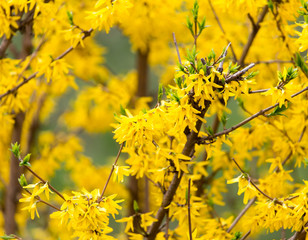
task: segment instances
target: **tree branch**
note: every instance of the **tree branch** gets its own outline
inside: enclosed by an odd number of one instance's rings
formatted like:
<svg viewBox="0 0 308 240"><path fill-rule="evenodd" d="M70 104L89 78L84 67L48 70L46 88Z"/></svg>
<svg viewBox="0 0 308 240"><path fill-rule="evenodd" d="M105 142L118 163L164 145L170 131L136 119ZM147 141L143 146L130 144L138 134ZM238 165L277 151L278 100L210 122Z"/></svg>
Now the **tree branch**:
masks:
<svg viewBox="0 0 308 240"><path fill-rule="evenodd" d="M37 76L37 75L39 72L38 71L32 74L27 78L24 77L24 80L16 86L14 88L10 89L6 92L0 95L0 100L10 94L14 93L21 87ZM52 61L52 62L63 58L75 48L71 47L64 52ZM90 35L93 31L93 29L89 29L91 30L85 31L85 35L82 37L82 41L83 40ZM78 42L78 44L77 47L79 44Z"/></svg>
<svg viewBox="0 0 308 240"><path fill-rule="evenodd" d="M114 163L112 166L112 168L109 175L104 187L102 192L98 200L99 203L102 199L107 187L109 182L110 182L111 177L115 167L116 166L121 153L124 146L124 144L123 142L120 146L119 150Z"/></svg>
<svg viewBox="0 0 308 240"><path fill-rule="evenodd" d="M248 54L250 48L260 28L260 24L264 19L268 11L268 5L264 6L260 15L259 15L257 23L252 22L252 27L253 25L252 31L249 36L246 45L245 45L241 56L238 62L239 62L239 65L243 66L244 64L245 59Z"/></svg>
<svg viewBox="0 0 308 240"><path fill-rule="evenodd" d="M249 117L241 122L235 125L230 128L218 133L214 134L215 135L210 135L206 137L202 138L199 139L198 143L201 144L208 140L212 140L217 137L220 136L225 135L244 125L252 120L257 117L261 115L263 115L267 112L276 107L280 104L277 103L276 104L261 110L253 115ZM296 93L291 96L293 98L304 92L308 90L308 87L306 87L300 91Z"/></svg>
<svg viewBox="0 0 308 240"><path fill-rule="evenodd" d="M219 26L223 34L226 35L224 28L223 28L218 16L212 4L211 0L208 0L210 7L212 11ZM231 50L234 60L234 62L237 62L237 58L234 50L232 46L232 45L230 46ZM228 39L226 39L229 44L230 40Z"/></svg>
<svg viewBox="0 0 308 240"><path fill-rule="evenodd" d="M154 240L159 230L159 228L165 215L167 210L166 207L169 206L173 198L180 183L182 177L184 173L182 171L180 172L175 172L175 173L169 187L165 193L163 197L163 200L161 205L157 212L156 217L154 217L158 220L152 224L150 228L149 233L147 237L148 240ZM198 132L191 131L187 136L187 141L183 149L182 154L191 157L194 153L194 148L198 138L198 134L201 128L203 122L199 119L196 124L196 128ZM206 101L205 104L205 108L200 112L198 117L203 118L210 105L210 101Z"/></svg>

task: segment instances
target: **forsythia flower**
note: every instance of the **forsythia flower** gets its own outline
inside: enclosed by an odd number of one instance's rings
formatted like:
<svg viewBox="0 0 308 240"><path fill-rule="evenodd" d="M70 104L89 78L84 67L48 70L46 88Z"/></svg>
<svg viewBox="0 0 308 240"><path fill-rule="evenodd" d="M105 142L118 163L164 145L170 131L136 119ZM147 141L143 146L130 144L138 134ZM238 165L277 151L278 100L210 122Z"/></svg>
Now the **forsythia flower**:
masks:
<svg viewBox="0 0 308 240"><path fill-rule="evenodd" d="M92 12L88 12L89 14L87 18L91 21L93 30L94 29L102 30L100 29L104 28L107 33L108 33L111 27L118 21L124 17L122 16L127 14L127 8L133 7L129 0L117 0L113 1L105 0L98 0L96 3L95 7L95 11Z"/></svg>
<svg viewBox="0 0 308 240"><path fill-rule="evenodd" d="M74 233L73 236L83 240L90 239L96 240L103 239L113 239L113 237L106 235L113 231L113 229L107 225L109 225L109 218L110 214L114 218L114 214L118 214L118 210L123 208L117 204L123 201L114 199L117 195L113 195L106 197L101 197L98 189L91 192L84 190L81 192L73 192L74 196L70 196L64 195L66 200L61 207L61 211L58 211L51 214L51 218L55 218L60 220L60 224L67 224L68 228L73 230Z"/></svg>
<svg viewBox="0 0 308 240"><path fill-rule="evenodd" d="M233 183L238 182L238 195L241 195L243 192L244 194L243 204L247 204L248 200L255 196L257 193L256 194L256 190L252 184L247 179L244 175L245 174L242 174L238 177L227 181L228 184L232 184Z"/></svg>
<svg viewBox="0 0 308 240"><path fill-rule="evenodd" d="M39 217L39 214L36 207L37 203L41 202L40 201L40 199L39 195L44 192L46 196L46 197L49 201L49 193L53 193L52 192L49 188L48 182L47 181L44 185L40 182L39 182L35 184L30 184L26 186L22 187L26 189L33 188L33 190L30 196L26 194L22 194L23 196L25 196L18 201L28 203L30 204L26 207L22 208L22 210L27 210L29 211L31 215L31 219L34 219L36 212L37 217Z"/></svg>

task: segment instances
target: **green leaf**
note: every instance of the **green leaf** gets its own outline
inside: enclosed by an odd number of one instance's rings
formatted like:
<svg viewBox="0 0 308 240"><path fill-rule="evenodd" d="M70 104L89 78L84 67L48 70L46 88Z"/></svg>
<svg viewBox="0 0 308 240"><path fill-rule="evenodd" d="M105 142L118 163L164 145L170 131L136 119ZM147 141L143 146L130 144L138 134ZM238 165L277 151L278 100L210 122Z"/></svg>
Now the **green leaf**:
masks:
<svg viewBox="0 0 308 240"><path fill-rule="evenodd" d="M187 50L187 55L186 59L191 63L194 64L196 57L198 53L196 50L196 48L197 47L193 46L192 50Z"/></svg>
<svg viewBox="0 0 308 240"><path fill-rule="evenodd" d="M289 108L290 104L289 102L288 106L285 106L285 104L280 107L279 106L275 107L274 111L267 115L269 117L281 115L279 116L287 116L281 113L285 111Z"/></svg>
<svg viewBox="0 0 308 240"><path fill-rule="evenodd" d="M200 35L205 28L209 26L205 26L206 20L205 16L200 23L198 20L198 24L199 30L198 35Z"/></svg>
<svg viewBox="0 0 308 240"><path fill-rule="evenodd" d="M305 166L308 166L308 158L304 158L304 162Z"/></svg>
<svg viewBox="0 0 308 240"><path fill-rule="evenodd" d="M271 11L272 13L274 9L272 8L274 8L273 1L271 0L268 1L268 6Z"/></svg>
<svg viewBox="0 0 308 240"><path fill-rule="evenodd" d="M20 177L19 179L18 177L18 181L22 188L23 187L28 185L28 184L24 174L23 173Z"/></svg>
<svg viewBox="0 0 308 240"><path fill-rule="evenodd" d="M126 114L125 110L121 104L120 105L120 114L126 116Z"/></svg>
<svg viewBox="0 0 308 240"><path fill-rule="evenodd" d="M7 236L9 235L1 236L0 235L0 239L5 239L3 240L12 239L16 239L16 236L12 234L11 235Z"/></svg>
<svg viewBox="0 0 308 240"><path fill-rule="evenodd" d="M296 53L295 62L296 66L297 66L303 71L305 75L308 75L308 68L305 62L305 61L300 54L301 53Z"/></svg>
<svg viewBox="0 0 308 240"><path fill-rule="evenodd" d="M67 11L67 15L69 20L70 25L73 26L74 25L73 20L73 12L71 11Z"/></svg>
<svg viewBox="0 0 308 240"><path fill-rule="evenodd" d="M225 113L223 113L223 115L221 117L220 121L222 122L223 126L225 126L227 121L227 117Z"/></svg>
<svg viewBox="0 0 308 240"><path fill-rule="evenodd" d="M302 7L307 10L308 5L306 1L302 0L300 0L301 2Z"/></svg>
<svg viewBox="0 0 308 240"><path fill-rule="evenodd" d="M23 159L20 163L19 166L26 166L31 167L31 166L30 162L29 164L31 153L28 153Z"/></svg>
<svg viewBox="0 0 308 240"><path fill-rule="evenodd" d="M212 49L208 56L208 60L207 65L210 65L212 59L215 61L216 54L213 49Z"/></svg>
<svg viewBox="0 0 308 240"><path fill-rule="evenodd" d="M214 207L215 203L214 205L214 202L212 198L208 198L207 203L208 206L210 207Z"/></svg>
<svg viewBox="0 0 308 240"><path fill-rule="evenodd" d="M209 126L207 127L207 131L212 137L214 134L214 132L211 126Z"/></svg>
<svg viewBox="0 0 308 240"><path fill-rule="evenodd" d="M239 240L241 238L242 234L241 232L235 232L234 237L230 240Z"/></svg>
<svg viewBox="0 0 308 240"><path fill-rule="evenodd" d="M228 68L229 69L229 73L232 74L236 73L240 67L241 66L236 63L233 65L232 65L231 61Z"/></svg>
<svg viewBox="0 0 308 240"><path fill-rule="evenodd" d="M182 77L178 77L174 79L176 80L175 81L178 87L181 88L182 88L182 79L183 81Z"/></svg>
<svg viewBox="0 0 308 240"><path fill-rule="evenodd" d="M193 25L188 16L186 20L187 24L186 25L188 29L189 29L191 34L193 35L191 36L194 36L193 27Z"/></svg>
<svg viewBox="0 0 308 240"><path fill-rule="evenodd" d="M260 71L254 71L256 72L251 72L244 78L247 80L254 78L259 72Z"/></svg>
<svg viewBox="0 0 308 240"><path fill-rule="evenodd" d="M194 21L197 22L198 17L199 5L197 0L195 0L194 5L192 10Z"/></svg>
<svg viewBox="0 0 308 240"><path fill-rule="evenodd" d="M20 144L17 143L19 142L15 142L15 144L11 144L11 149L9 149L14 155L15 157L19 159L20 157L21 152L20 149Z"/></svg>
<svg viewBox="0 0 308 240"><path fill-rule="evenodd" d="M134 210L136 213L140 212L140 209L138 204L136 200L134 200L133 205Z"/></svg>

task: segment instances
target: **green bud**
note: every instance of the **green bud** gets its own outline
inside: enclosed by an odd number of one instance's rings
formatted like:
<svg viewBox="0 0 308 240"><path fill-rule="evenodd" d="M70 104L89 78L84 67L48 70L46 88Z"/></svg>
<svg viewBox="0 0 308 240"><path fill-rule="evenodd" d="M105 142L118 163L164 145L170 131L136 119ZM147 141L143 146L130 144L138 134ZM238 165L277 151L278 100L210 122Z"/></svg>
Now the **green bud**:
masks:
<svg viewBox="0 0 308 240"><path fill-rule="evenodd" d="M121 104L120 105L120 114L126 116L126 114L125 110Z"/></svg>
<svg viewBox="0 0 308 240"><path fill-rule="evenodd" d="M20 149L20 143L19 145L17 141L15 144L11 144L11 149L9 149L15 156L15 157L19 159L20 157L21 152Z"/></svg>
<svg viewBox="0 0 308 240"><path fill-rule="evenodd" d="M29 152L22 160L19 165L20 166L26 166L31 167L31 164L29 163L31 154Z"/></svg>
<svg viewBox="0 0 308 240"><path fill-rule="evenodd" d="M136 213L140 212L140 209L138 204L136 200L134 200L133 205L134 210Z"/></svg>
<svg viewBox="0 0 308 240"><path fill-rule="evenodd" d="M12 234L11 235L7 236L9 235L1 236L0 235L0 239L6 240L9 239L16 239L16 236Z"/></svg>
<svg viewBox="0 0 308 240"><path fill-rule="evenodd" d="M28 185L27 181L24 174L23 173L20 177L19 179L18 177L18 180L19 184L23 187Z"/></svg>
<svg viewBox="0 0 308 240"><path fill-rule="evenodd" d="M74 25L73 20L73 12L71 11L67 11L67 15L69 20L70 25L74 26L72 25Z"/></svg>

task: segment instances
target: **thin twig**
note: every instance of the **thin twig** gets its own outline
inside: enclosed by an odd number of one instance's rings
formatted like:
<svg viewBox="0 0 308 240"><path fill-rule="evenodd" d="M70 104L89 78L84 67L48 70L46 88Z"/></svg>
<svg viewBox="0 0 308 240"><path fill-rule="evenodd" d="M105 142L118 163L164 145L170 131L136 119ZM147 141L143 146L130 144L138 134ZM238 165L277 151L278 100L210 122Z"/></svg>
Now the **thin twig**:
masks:
<svg viewBox="0 0 308 240"><path fill-rule="evenodd" d="M237 167L240 171L241 173L246 174L236 161L233 157L232 159L234 163L235 163Z"/></svg>
<svg viewBox="0 0 308 240"><path fill-rule="evenodd" d="M24 77L24 80L16 86L14 88L10 89L6 92L0 95L0 100L8 95L13 93L15 92L21 87L37 76L37 74L40 72L38 71L32 74L27 78ZM53 62L60 59L64 57L74 49L75 48L71 47L64 52L53 60L52 62ZM82 41L83 40L87 37L93 32L93 29L91 29L89 30L84 32L84 36L82 37ZM77 44L77 45L78 46L80 43Z"/></svg>
<svg viewBox="0 0 308 240"><path fill-rule="evenodd" d="M38 201L43 203L51 207L52 208L56 209L57 211L61 211L61 209L56 206L53 205L43 200L38 196L34 196ZM27 189L23 189L30 195L32 195L32 193Z"/></svg>
<svg viewBox="0 0 308 240"><path fill-rule="evenodd" d="M182 65L181 59L178 46L177 43L174 31L172 34L174 43L176 50L178 58L180 65Z"/></svg>
<svg viewBox="0 0 308 240"><path fill-rule="evenodd" d="M104 188L98 200L99 203L102 199L107 187L109 182L110 182L111 177L115 167L116 166L121 153L124 146L124 142L123 142L120 147L114 163L112 166L112 168L109 175L104 187Z"/></svg>
<svg viewBox="0 0 308 240"><path fill-rule="evenodd" d="M256 64L252 63L243 69L230 76L226 78L225 82L228 83L234 80L238 80L239 78L240 77L245 74L248 70L254 67L255 65Z"/></svg>
<svg viewBox="0 0 308 240"><path fill-rule="evenodd" d="M235 226L244 215L247 211L253 204L256 201L257 197L255 197L251 199L245 207L236 218L231 225L227 231L229 233ZM299 143L301 141L306 130L306 126L305 126L298 140ZM289 154L282 163L282 165L284 165L288 159L292 156L292 152L289 153ZM275 170L273 171L278 173L279 169L277 166ZM286 200L284 201L289 200L299 196L295 196L290 199L284 199ZM296 239L295 237L294 239Z"/></svg>
<svg viewBox="0 0 308 240"><path fill-rule="evenodd" d="M12 34L9 38L3 37L0 47L0 59L2 59L5 55L5 53L10 44L12 39Z"/></svg>
<svg viewBox="0 0 308 240"><path fill-rule="evenodd" d="M264 61L256 61L255 64L267 64L282 63L292 63L292 61L290 60L268 60Z"/></svg>
<svg viewBox="0 0 308 240"><path fill-rule="evenodd" d="M227 54L227 51L229 47L231 44L231 42L229 42L226 48L225 49L225 50L220 57L221 60L222 58L222 60L219 64L218 68L217 69L218 72L222 73L223 71L223 65L225 58Z"/></svg>
<svg viewBox="0 0 308 240"><path fill-rule="evenodd" d="M248 174L249 173L244 172L242 168L239 165L233 157L232 159L240 171L241 172L245 175L245 178L247 178L248 182L252 184L258 192L259 192L264 196L270 200L272 201L275 199L271 197L264 192L256 185ZM277 203L282 204L280 201L276 201Z"/></svg>
<svg viewBox="0 0 308 240"><path fill-rule="evenodd" d="M240 240L244 240L250 235L251 231L250 229Z"/></svg>
<svg viewBox="0 0 308 240"><path fill-rule="evenodd" d="M249 94L260 93L266 92L270 90L271 89L260 89L258 90L249 90L248 94L249 92Z"/></svg>
<svg viewBox="0 0 308 240"><path fill-rule="evenodd" d="M257 197L255 197L251 199L245 207L239 214L232 223L230 227L228 228L227 233L230 233L231 231L239 221L245 214L248 210L253 204L256 201Z"/></svg>
<svg viewBox="0 0 308 240"><path fill-rule="evenodd" d="M19 74L16 81L17 82L19 81L23 74L29 67L32 61L35 57L42 46L46 41L44 36L43 38L42 36L42 38L39 44L36 49L35 49L31 55L31 56L27 64L24 68ZM23 62L26 58L22 60L19 63L19 65Z"/></svg>
<svg viewBox="0 0 308 240"><path fill-rule="evenodd" d="M226 35L224 28L223 28L218 16L212 4L211 0L208 0L210 6L212 11L219 26L223 34ZM237 58L234 50L232 46L232 45L230 46L233 57L235 62L237 62ZM227 39L226 38L227 42L231 42L229 41L231 40Z"/></svg>
<svg viewBox="0 0 308 240"><path fill-rule="evenodd" d="M48 182L46 181L33 171L30 167L26 166L25 167L26 169L31 172L31 174L35 176L37 178L43 183L45 183L43 184L47 183L49 188L52 190L65 201L66 201L66 200L62 194L57 190ZM20 158L19 161L22 161Z"/></svg>
<svg viewBox="0 0 308 240"><path fill-rule="evenodd" d="M188 194L187 198L188 214L188 220L189 234L190 240L193 240L192 233L191 218L191 212L190 197L191 180L191 179L192 178L189 178L188 183Z"/></svg>
<svg viewBox="0 0 308 240"><path fill-rule="evenodd" d="M246 57L253 42L260 28L260 25L261 23L264 19L268 11L268 5L264 6L260 15L259 15L257 23L252 22L253 27L252 31L249 36L246 45L245 45L241 56L239 61L239 65L244 65L244 62Z"/></svg>
<svg viewBox="0 0 308 240"><path fill-rule="evenodd" d="M292 156L293 155L292 150L291 150L289 154L287 156L282 162L282 165L286 165L285 164ZM306 130L306 126L305 126L302 131L300 136L297 142L299 143L301 141ZM274 171L277 172L281 171L280 170L278 166L277 166Z"/></svg>
<svg viewBox="0 0 308 240"><path fill-rule="evenodd" d="M197 26L198 21L199 20L195 19L194 24L194 32L195 30L194 37L194 45L196 50L197 48L197 40L199 35L198 35L197 31L198 25Z"/></svg>
<svg viewBox="0 0 308 240"><path fill-rule="evenodd" d="M280 105L277 102L276 104L261 110L253 115L247 118L241 122L235 125L230 128L220 132L213 135L210 135L206 137L202 138L199 139L199 143L204 143L204 141L208 140L212 140L217 137L220 136L225 135L233 131L249 122L255 118L261 115L263 115L267 112L276 107ZM308 90L308 87L305 87L305 88L296 93L290 96L293 98Z"/></svg>
<svg viewBox="0 0 308 240"><path fill-rule="evenodd" d="M165 234L165 240L168 240L169 236L169 221L170 223L169 214L169 209L167 209L166 215L166 219Z"/></svg>
<svg viewBox="0 0 308 240"><path fill-rule="evenodd" d="M158 221L153 222L149 230L149 235L145 238L149 240L153 240L155 239L158 232L161 224L165 216L166 212L166 207L169 206L178 188L184 173L183 171L178 172L177 170L174 174L170 184L168 188L164 194L161 204L161 205L158 210L155 217ZM188 134L187 135L187 140L184 147L182 151L182 154L190 157L194 154L195 146L196 143L198 138L198 134L200 130L203 123L201 120L198 120L195 126L197 130L197 132L192 131ZM210 105L210 101L206 101L205 104L205 108L201 110L202 111L198 114L200 118L203 118L208 109Z"/></svg>

